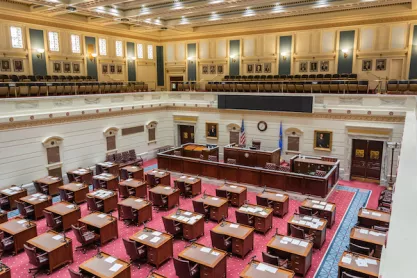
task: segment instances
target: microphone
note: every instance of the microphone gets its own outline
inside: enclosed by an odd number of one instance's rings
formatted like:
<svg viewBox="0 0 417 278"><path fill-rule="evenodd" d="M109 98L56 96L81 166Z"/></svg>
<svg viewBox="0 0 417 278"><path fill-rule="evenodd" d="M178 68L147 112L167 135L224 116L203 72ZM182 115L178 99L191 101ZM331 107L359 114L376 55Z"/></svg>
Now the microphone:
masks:
<svg viewBox="0 0 417 278"><path fill-rule="evenodd" d="M226 221L226 217L225 219L224 215L222 215L222 221L220 225L222 227L226 224L224 222Z"/></svg>
<svg viewBox="0 0 417 278"><path fill-rule="evenodd" d="M278 235L278 228L276 228L276 235Z"/></svg>
<svg viewBox="0 0 417 278"><path fill-rule="evenodd" d="M97 258L101 258L104 256L102 256L100 247L98 245L97 250L96 258L97 256Z"/></svg>
<svg viewBox="0 0 417 278"><path fill-rule="evenodd" d="M253 263L253 262L256 257L256 255L252 256L254 257L251 257L249 264L250 262L250 264Z"/></svg>
<svg viewBox="0 0 417 278"><path fill-rule="evenodd" d="M144 228L144 232L148 232L148 230L146 222L143 222Z"/></svg>
<svg viewBox="0 0 417 278"><path fill-rule="evenodd" d="M65 230L63 230L62 233L61 232L63 238L62 238L61 242L66 243L67 243L65 237Z"/></svg>
<svg viewBox="0 0 417 278"><path fill-rule="evenodd" d="M1 260L0 261L0 272L4 271L3 270L3 264Z"/></svg>
<svg viewBox="0 0 417 278"><path fill-rule="evenodd" d="M181 213L179 208L177 208L176 213L176 215L180 215Z"/></svg>
<svg viewBox="0 0 417 278"><path fill-rule="evenodd" d="M154 267L152 268L151 268L147 276L149 278L153 278L154 276L153 275L153 271L157 268Z"/></svg>
<svg viewBox="0 0 417 278"><path fill-rule="evenodd" d="M263 194L266 190L266 186L265 184L262 192Z"/></svg>
<svg viewBox="0 0 417 278"><path fill-rule="evenodd" d="M203 195L203 197L201 198L205 199L206 197L206 190L204 190Z"/></svg>
<svg viewBox="0 0 417 278"><path fill-rule="evenodd" d="M224 179L224 184L227 185L227 181L228 180Z"/></svg>
<svg viewBox="0 0 417 278"><path fill-rule="evenodd" d="M26 227L29 228L32 226L30 220L28 218L24 218L27 222L26 223Z"/></svg>

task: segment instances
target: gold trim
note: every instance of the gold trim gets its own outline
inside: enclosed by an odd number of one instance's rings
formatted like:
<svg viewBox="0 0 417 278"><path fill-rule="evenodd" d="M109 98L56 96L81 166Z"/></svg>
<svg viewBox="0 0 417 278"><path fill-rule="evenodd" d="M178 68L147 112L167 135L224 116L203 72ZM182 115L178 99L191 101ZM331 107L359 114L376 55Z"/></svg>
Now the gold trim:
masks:
<svg viewBox="0 0 417 278"><path fill-rule="evenodd" d="M198 119L198 116L194 116L180 115L174 115L173 118L175 122L189 122L196 123ZM183 110L184 109L180 110L183 111Z"/></svg>
<svg viewBox="0 0 417 278"><path fill-rule="evenodd" d="M381 128L382 129L367 128L363 128L357 127L359 128L349 128L347 129L348 133L364 134L375 135L386 135L388 136L392 134L392 130L391 129L387 129Z"/></svg>

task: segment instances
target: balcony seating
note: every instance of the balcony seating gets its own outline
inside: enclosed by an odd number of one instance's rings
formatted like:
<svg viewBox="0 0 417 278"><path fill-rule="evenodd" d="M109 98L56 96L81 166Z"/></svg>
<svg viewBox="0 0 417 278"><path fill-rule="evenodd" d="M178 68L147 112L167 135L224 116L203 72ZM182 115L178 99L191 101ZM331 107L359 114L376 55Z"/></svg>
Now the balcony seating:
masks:
<svg viewBox="0 0 417 278"><path fill-rule="evenodd" d="M114 162L112 161L114 161L119 164L119 167L122 168L129 165L134 165L139 166L143 165L143 160L141 156L137 157L136 153L134 149L120 153L111 154L106 156L106 161Z"/></svg>

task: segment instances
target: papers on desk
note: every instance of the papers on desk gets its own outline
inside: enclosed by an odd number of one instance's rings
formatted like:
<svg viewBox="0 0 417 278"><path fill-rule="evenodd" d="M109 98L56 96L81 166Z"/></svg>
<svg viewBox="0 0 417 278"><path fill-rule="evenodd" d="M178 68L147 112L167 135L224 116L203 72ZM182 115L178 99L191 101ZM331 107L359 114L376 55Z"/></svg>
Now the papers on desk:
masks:
<svg viewBox="0 0 417 278"><path fill-rule="evenodd" d="M271 273L275 273L277 272L277 268L261 263L259 263L256 268L257 270L262 271L266 271Z"/></svg>
<svg viewBox="0 0 417 278"><path fill-rule="evenodd" d="M292 223L298 224L299 222L299 221L294 219L293 218Z"/></svg>
<svg viewBox="0 0 417 278"><path fill-rule="evenodd" d="M352 258L350 257L345 256L342 258L342 262L346 264L350 264L352 260Z"/></svg>
<svg viewBox="0 0 417 278"><path fill-rule="evenodd" d="M119 269L123 267L123 265L121 264L117 264L117 263L113 265L109 270L113 272L117 272Z"/></svg>
<svg viewBox="0 0 417 278"><path fill-rule="evenodd" d="M201 215L197 215L193 217L196 219L201 219L203 217Z"/></svg>
<svg viewBox="0 0 417 278"><path fill-rule="evenodd" d="M213 251L210 253L215 256L219 256L221 254L219 252Z"/></svg>
<svg viewBox="0 0 417 278"><path fill-rule="evenodd" d="M371 214L374 216L376 216L380 217L381 215L381 213L372 212Z"/></svg>
<svg viewBox="0 0 417 278"><path fill-rule="evenodd" d="M301 241L297 239L293 239L291 243L295 245L298 245L300 242Z"/></svg>
<svg viewBox="0 0 417 278"><path fill-rule="evenodd" d="M196 179L192 177L191 177L188 179L192 181Z"/></svg>
<svg viewBox="0 0 417 278"><path fill-rule="evenodd" d="M320 205L324 205L324 206L328 204L325 202L320 202Z"/></svg>
<svg viewBox="0 0 417 278"><path fill-rule="evenodd" d="M186 178L186 176L182 176L179 178L184 179Z"/></svg>
<svg viewBox="0 0 417 278"><path fill-rule="evenodd" d="M64 237L62 236L58 234L58 235L53 236L52 238L55 240L60 240Z"/></svg>
<svg viewBox="0 0 417 278"><path fill-rule="evenodd" d="M150 240L150 241L154 243L158 242L161 238L159 237L154 237L154 238Z"/></svg>
<svg viewBox="0 0 417 278"><path fill-rule="evenodd" d="M237 228L240 226L237 224L230 224L230 228Z"/></svg>
<svg viewBox="0 0 417 278"><path fill-rule="evenodd" d="M307 247L308 246L308 242L304 241L301 241L299 244L299 246L303 247Z"/></svg>
<svg viewBox="0 0 417 278"><path fill-rule="evenodd" d="M312 200L312 203L317 204L321 203L320 202L316 200Z"/></svg>
<svg viewBox="0 0 417 278"><path fill-rule="evenodd" d="M215 197L214 197L210 198L215 201L220 199Z"/></svg>
<svg viewBox="0 0 417 278"><path fill-rule="evenodd" d="M33 196L31 197L37 197L41 195L40 193L36 193L31 195Z"/></svg>
<svg viewBox="0 0 417 278"><path fill-rule="evenodd" d="M237 186L233 185L229 186L232 188L237 188Z"/></svg>
<svg viewBox="0 0 417 278"><path fill-rule="evenodd" d="M191 218L188 222L188 224L194 224L197 220L193 218Z"/></svg>
<svg viewBox="0 0 417 278"><path fill-rule="evenodd" d="M283 197L285 195L281 194L278 193L274 195L278 196L276 197Z"/></svg>
<svg viewBox="0 0 417 278"><path fill-rule="evenodd" d="M368 234L369 232L369 231L365 229L361 229L358 231L362 234Z"/></svg>
<svg viewBox="0 0 417 278"><path fill-rule="evenodd" d="M358 266L361 267L368 267L368 264L366 259L359 258L358 257L355 261Z"/></svg>
<svg viewBox="0 0 417 278"><path fill-rule="evenodd" d="M370 212L366 210L362 210L362 213L365 214L370 214Z"/></svg>
<svg viewBox="0 0 417 278"><path fill-rule="evenodd" d="M171 218L176 219L179 217L176 215L171 215Z"/></svg>
<svg viewBox="0 0 417 278"><path fill-rule="evenodd" d="M264 216L268 214L267 213L263 211L261 211L260 214Z"/></svg>
<svg viewBox="0 0 417 278"><path fill-rule="evenodd" d="M28 221L23 219L16 222L19 224L23 224L27 222Z"/></svg>
<svg viewBox="0 0 417 278"><path fill-rule="evenodd" d="M369 234L375 236L385 236L387 235L383 233L373 232L375 231L370 231Z"/></svg>
<svg viewBox="0 0 417 278"><path fill-rule="evenodd" d="M116 261L117 259L111 256L110 256L106 258L105 261L105 262L112 263Z"/></svg>
<svg viewBox="0 0 417 278"><path fill-rule="evenodd" d="M35 196L34 198L30 198L29 201L34 201L38 199L36 198Z"/></svg>
<svg viewBox="0 0 417 278"><path fill-rule="evenodd" d="M377 265L377 260L367 258L365 259L367 263L373 265Z"/></svg>
<svg viewBox="0 0 417 278"><path fill-rule="evenodd" d="M301 220L300 219L299 224L304 225L306 225L307 222L303 220Z"/></svg>
<svg viewBox="0 0 417 278"><path fill-rule="evenodd" d="M280 243L283 244L288 244L288 242L284 240L280 240Z"/></svg>
<svg viewBox="0 0 417 278"><path fill-rule="evenodd" d="M155 170L153 170L152 173L157 173L157 171Z"/></svg>
<svg viewBox="0 0 417 278"><path fill-rule="evenodd" d="M283 237L285 238L281 239L287 242L290 242L294 239L287 237Z"/></svg>
<svg viewBox="0 0 417 278"><path fill-rule="evenodd" d="M71 205L67 205L66 208L73 209L75 207L72 203Z"/></svg>
<svg viewBox="0 0 417 278"><path fill-rule="evenodd" d="M130 178L125 181L132 181L134 179Z"/></svg>
<svg viewBox="0 0 417 278"><path fill-rule="evenodd" d="M311 221L313 218L309 216L304 216L303 219L307 221Z"/></svg>
<svg viewBox="0 0 417 278"><path fill-rule="evenodd" d="M142 199L137 199L134 201L139 203L143 201Z"/></svg>
<svg viewBox="0 0 417 278"><path fill-rule="evenodd" d="M319 221L315 223L318 225L321 226L325 223L323 221Z"/></svg>
<svg viewBox="0 0 417 278"><path fill-rule="evenodd" d="M164 172L158 172L158 174L162 175L166 173Z"/></svg>
<svg viewBox="0 0 417 278"><path fill-rule="evenodd" d="M244 211L244 212L248 211L248 208L244 207L240 207L239 209L240 211Z"/></svg>
<svg viewBox="0 0 417 278"><path fill-rule="evenodd" d="M149 237L147 236L149 235L143 234L139 236L138 237L139 240L143 240Z"/></svg>
<svg viewBox="0 0 417 278"><path fill-rule="evenodd" d="M203 247L199 250L202 252L206 253L210 253L211 249L212 248L204 247Z"/></svg>
<svg viewBox="0 0 417 278"><path fill-rule="evenodd" d="M192 212L187 212L189 211L183 213L183 214L188 216L192 215Z"/></svg>
<svg viewBox="0 0 417 278"><path fill-rule="evenodd" d="M166 190L170 190L171 188L172 187L167 187L169 186L163 188Z"/></svg>
<svg viewBox="0 0 417 278"><path fill-rule="evenodd" d="M318 205L316 204L312 206L314 208L319 209L323 209L326 207L323 205Z"/></svg>
<svg viewBox="0 0 417 278"><path fill-rule="evenodd" d="M333 206L332 204L327 204L329 205L326 205L324 209L327 211L331 211Z"/></svg>
<svg viewBox="0 0 417 278"><path fill-rule="evenodd" d="M12 190L16 191L20 191L21 189L18 187L11 187Z"/></svg>
<svg viewBox="0 0 417 278"><path fill-rule="evenodd" d="M97 215L99 218L104 218L108 215L106 214L101 214Z"/></svg>
<svg viewBox="0 0 417 278"><path fill-rule="evenodd" d="M158 231L155 231L151 233L153 234L151 235L158 236L162 235L162 233Z"/></svg>
<svg viewBox="0 0 417 278"><path fill-rule="evenodd" d="M58 180L60 178L56 177L53 177L52 180Z"/></svg>

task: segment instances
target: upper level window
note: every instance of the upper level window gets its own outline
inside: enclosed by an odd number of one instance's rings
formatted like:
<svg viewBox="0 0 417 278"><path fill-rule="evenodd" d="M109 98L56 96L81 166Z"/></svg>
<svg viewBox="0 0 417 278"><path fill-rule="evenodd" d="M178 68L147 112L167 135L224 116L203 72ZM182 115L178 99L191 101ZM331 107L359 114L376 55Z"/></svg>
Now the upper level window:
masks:
<svg viewBox="0 0 417 278"><path fill-rule="evenodd" d="M147 54L147 58L149 59L153 59L153 45L148 45Z"/></svg>
<svg viewBox="0 0 417 278"><path fill-rule="evenodd" d="M23 43L22 28L18 27L11 26L10 28L11 40L13 49L14 48L23 48Z"/></svg>
<svg viewBox="0 0 417 278"><path fill-rule="evenodd" d="M118 57L122 57L123 55L123 46L122 41L117 41L115 42L116 52L116 56Z"/></svg>
<svg viewBox="0 0 417 278"><path fill-rule="evenodd" d="M59 50L59 36L58 32L49 32L48 35L49 43L49 47L50 51L54 51L58 52Z"/></svg>
<svg viewBox="0 0 417 278"><path fill-rule="evenodd" d="M144 57L143 48L143 44L137 44L137 57L141 59L145 58Z"/></svg>
<svg viewBox="0 0 417 278"><path fill-rule="evenodd" d="M71 42L72 52L75 53L81 53L80 36L78 35L71 35Z"/></svg>
<svg viewBox="0 0 417 278"><path fill-rule="evenodd" d="M102 38L100 38L99 41L99 54L102 56L106 56L107 54L107 44L106 39Z"/></svg>

